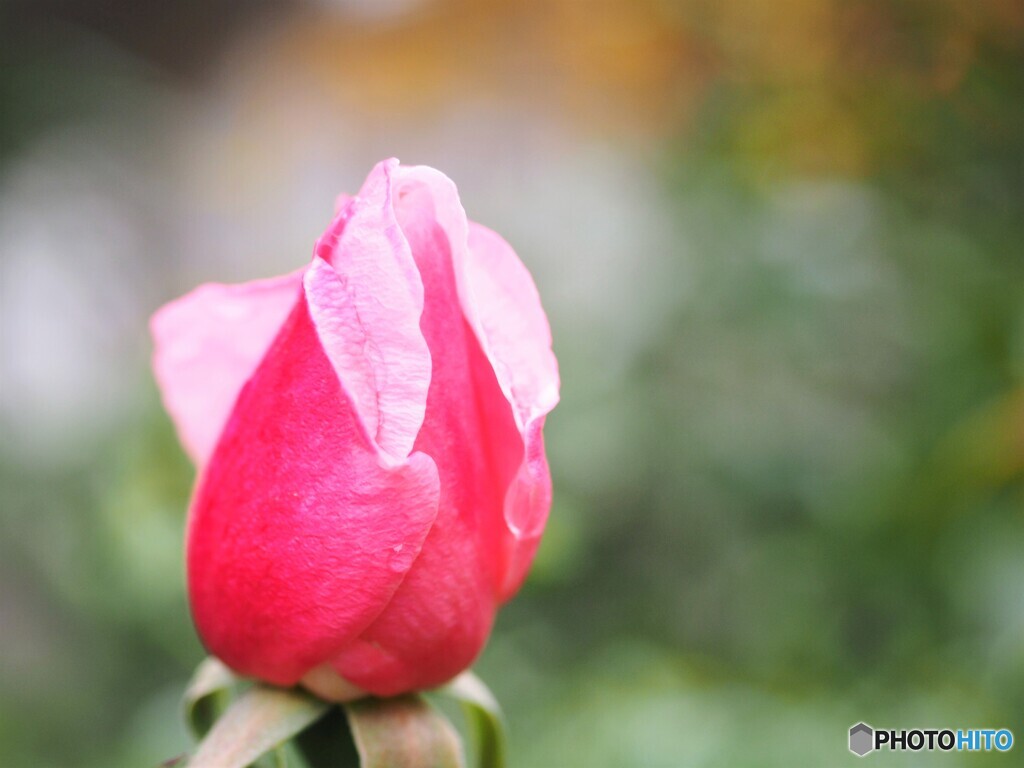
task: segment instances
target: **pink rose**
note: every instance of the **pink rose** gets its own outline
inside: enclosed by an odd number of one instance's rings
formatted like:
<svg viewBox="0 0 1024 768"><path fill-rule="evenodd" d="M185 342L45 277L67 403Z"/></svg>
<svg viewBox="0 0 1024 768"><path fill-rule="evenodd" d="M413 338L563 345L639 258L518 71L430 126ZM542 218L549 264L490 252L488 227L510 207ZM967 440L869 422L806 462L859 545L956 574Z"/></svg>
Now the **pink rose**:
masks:
<svg viewBox="0 0 1024 768"><path fill-rule="evenodd" d="M513 595L525 577L546 522L552 492L542 434L545 416L558 401L558 375L547 322L531 277L509 245L497 234L467 220L454 184L437 170L385 161L374 168L357 197L345 200L307 267L278 278L237 285L207 284L160 309L152 319L155 375L182 441L200 469L186 533L190 608L207 649L238 672L284 686L333 674L365 691L382 696L438 685L470 666L486 641L498 606Z"/></svg>

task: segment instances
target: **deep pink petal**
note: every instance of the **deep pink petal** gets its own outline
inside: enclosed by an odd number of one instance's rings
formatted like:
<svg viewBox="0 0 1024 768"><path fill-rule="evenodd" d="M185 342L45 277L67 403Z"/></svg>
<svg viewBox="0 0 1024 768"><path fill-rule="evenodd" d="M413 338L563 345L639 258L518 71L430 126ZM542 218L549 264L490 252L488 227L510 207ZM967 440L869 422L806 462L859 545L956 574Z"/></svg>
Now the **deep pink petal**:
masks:
<svg viewBox="0 0 1024 768"><path fill-rule="evenodd" d="M461 263L475 321L474 328L492 364L503 391L513 405L524 444L523 462L506 496L505 515L511 537L506 541L508 566L502 590L502 600L512 596L525 578L544 529L551 503L551 483L542 432L546 414L557 404L559 397L559 378L557 362L551 349L550 329L532 278L509 244L497 234L483 226L469 222L468 258Z"/></svg>
<svg viewBox="0 0 1024 768"><path fill-rule="evenodd" d="M523 460L505 498L505 517L508 522L508 535L503 539L505 571L498 597L502 602L512 597L521 585L527 574L543 534L552 500L551 481L542 432L546 416L541 415L533 418L527 425L524 437L525 447Z"/></svg>
<svg viewBox="0 0 1024 768"><path fill-rule="evenodd" d="M204 473L192 507L188 535L188 567L190 598L196 624L207 648L239 672L282 685L295 684L308 670L335 656L375 620L401 585L422 547L438 511L438 473L431 458L416 452L402 465L385 460L367 436L347 392L322 347L304 299L299 301L242 394Z"/></svg>
<svg viewBox="0 0 1024 768"><path fill-rule="evenodd" d="M395 217L391 176L398 161L381 162L371 173L358 196L343 203L334 223L317 243L315 260L305 281L312 318L329 359L351 395L368 434L386 455L399 462L410 453L423 419L431 373L431 356L419 327L423 306L423 286L405 237Z"/></svg>
<svg viewBox="0 0 1024 768"><path fill-rule="evenodd" d="M340 674L369 691L382 695L439 684L470 664L485 643L497 605L517 589L535 553L551 502L551 488L542 435L544 416L558 400L558 376L547 323L530 276L507 243L492 232L468 223L453 184L439 172L422 168L396 170L397 215L420 272L427 299L421 323L434 363L425 419L415 447L435 458L442 483L439 515L420 556L386 610L362 637L334 660Z"/></svg>
<svg viewBox="0 0 1024 768"><path fill-rule="evenodd" d="M235 285L205 284L161 308L151 319L151 331L155 344L153 366L165 405L175 424L183 445L197 465L202 466L212 451L242 386L256 368L298 298L303 269L281 277Z"/></svg>
<svg viewBox="0 0 1024 768"><path fill-rule="evenodd" d="M468 666L481 650L489 632L506 574L506 541L509 536L504 517L505 497L523 461L523 445L510 404L501 390L492 367L464 315L459 298L450 243L446 231L437 221L431 189L418 183L401 188L397 215L410 245L424 285L426 300L421 327L431 351L434 368L428 395L425 420L416 441L415 448L435 458L442 486L438 517L419 558L384 613L361 637L334 660L335 669L355 684L380 696L440 684Z"/></svg>
<svg viewBox="0 0 1024 768"><path fill-rule="evenodd" d="M454 184L440 172L427 167L401 168L396 175L400 197L415 196L415 202L400 207L407 217L432 218L448 242L458 296L464 314L497 379L498 386L512 408L519 435L519 446L513 449L509 435L492 436L499 450L519 456L514 480L505 485L504 532L501 548L502 574L499 587L500 600L508 599L518 588L526 574L544 528L551 502L551 484L542 435L544 417L558 402L559 379L557 363L552 351L549 325L530 274L506 241L488 228L468 222Z"/></svg>
<svg viewBox="0 0 1024 768"><path fill-rule="evenodd" d="M410 690L429 689L442 684L470 666L483 648L491 629L496 611L496 600L488 585L472 571L478 565L470 540L458 530L458 524L448 520L435 525L412 569L380 618L352 644L334 658L333 665L342 676L362 689L379 696L391 696Z"/></svg>
<svg viewBox="0 0 1024 768"><path fill-rule="evenodd" d="M423 321L429 342L438 342L436 357L442 373L432 380L426 420L415 448L435 458L442 483L438 516L418 559L381 617L333 662L336 669L347 679L366 690L382 696L439 685L470 666L484 646L494 620L506 567L508 534L503 522L503 497L522 461L515 424L489 365L464 320L447 309L456 306L425 275L429 302Z"/></svg>

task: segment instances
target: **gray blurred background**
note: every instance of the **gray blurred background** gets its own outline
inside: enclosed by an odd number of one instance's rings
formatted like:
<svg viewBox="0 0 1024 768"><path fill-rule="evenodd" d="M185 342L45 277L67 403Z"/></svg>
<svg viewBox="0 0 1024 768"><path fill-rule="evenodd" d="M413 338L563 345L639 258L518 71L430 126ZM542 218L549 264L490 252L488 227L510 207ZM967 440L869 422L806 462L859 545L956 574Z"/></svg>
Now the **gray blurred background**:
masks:
<svg viewBox="0 0 1024 768"><path fill-rule="evenodd" d="M546 428L556 494L548 532L530 581L503 613L478 668L508 712L512 765L527 768L852 765L845 732L860 719L881 727L1008 727L1024 740L1024 9L1017 0L546 0L325 0L311 1L2 0L0 29L0 767L152 766L189 748L177 704L201 652L184 601L181 532L193 475L159 403L148 365L147 317L162 303L205 281L239 281L282 273L306 262L340 191L355 192L373 164L387 155L440 168L458 183L469 215L504 234L533 272L552 324L564 395ZM1022 746L1007 755L870 756L878 765L1011 765Z"/></svg>

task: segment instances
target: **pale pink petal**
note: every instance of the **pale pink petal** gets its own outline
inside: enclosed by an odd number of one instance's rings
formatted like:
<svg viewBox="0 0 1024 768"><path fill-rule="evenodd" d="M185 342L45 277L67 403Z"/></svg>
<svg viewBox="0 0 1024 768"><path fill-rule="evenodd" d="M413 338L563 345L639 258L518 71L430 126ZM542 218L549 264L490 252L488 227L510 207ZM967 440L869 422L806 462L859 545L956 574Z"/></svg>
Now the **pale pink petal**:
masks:
<svg viewBox="0 0 1024 768"><path fill-rule="evenodd" d="M485 227L470 221L468 232L468 254L461 264L462 270L464 301L470 305L467 315L494 367L500 385L516 411L517 422L524 431L531 420L550 412L559 400L559 379L557 362L551 348L551 335L549 325L531 276L511 247L501 236Z"/></svg>
<svg viewBox="0 0 1024 768"><path fill-rule="evenodd" d="M281 277L235 285L205 284L161 308L151 319L151 331L155 344L153 367L165 406L173 419L183 445L200 468L212 451L242 386L256 368L291 309L298 300L303 269Z"/></svg>
<svg viewBox="0 0 1024 768"><path fill-rule="evenodd" d="M305 279L311 314L329 359L352 397L367 432L382 452L397 462L409 455L423 420L431 372L431 356L419 327L423 306L423 287L407 242L394 216L391 175L398 161L384 161L370 174L359 195L343 204L336 221L317 244L315 261Z"/></svg>
<svg viewBox="0 0 1024 768"><path fill-rule="evenodd" d="M351 202L354 198L352 196L346 193L340 193L335 200L334 208L336 216L342 212Z"/></svg>

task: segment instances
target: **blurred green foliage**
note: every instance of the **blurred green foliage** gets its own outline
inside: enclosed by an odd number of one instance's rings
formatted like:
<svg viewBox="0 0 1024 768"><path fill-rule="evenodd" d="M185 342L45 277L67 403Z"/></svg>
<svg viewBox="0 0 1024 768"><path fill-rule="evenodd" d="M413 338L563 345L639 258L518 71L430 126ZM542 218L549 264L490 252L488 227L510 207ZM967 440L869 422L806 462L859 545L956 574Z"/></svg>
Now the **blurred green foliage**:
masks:
<svg viewBox="0 0 1024 768"><path fill-rule="evenodd" d="M952 5L878 1L855 4L837 51L815 54L798 36L790 51L744 47L746 28L696 2L668 6L675 21L691 19L718 66L680 122L647 146L661 196L673 212L678 242L658 257L670 266L672 306L639 340L623 370L598 370L559 322L573 307L551 308L556 350L562 363L563 402L548 420L547 436L556 492L549 529L530 581L504 612L478 668L508 712L513 764L527 768L844 765L846 729L859 719L883 727L1009 727L1024 740L1024 258L1024 25L1011 3L983 3L958 15ZM136 392L114 430L96 435L69 459L22 451L18 430L7 425L0 465L0 766L152 766L189 748L177 702L202 650L194 637L183 592L181 540L192 475L145 371L146 340L140 327L123 374ZM74 114L107 110L121 127L152 97L154 77L69 28L26 25L46 45L14 41L19 27L11 21L1 55L0 171L12 167L33 136ZM794 2L779 5L775 25L793 31L820 6ZM929 765L1012 764L1011 755L928 756ZM878 765L916 764L913 756L874 755ZM68 36L84 49L48 48Z"/></svg>

